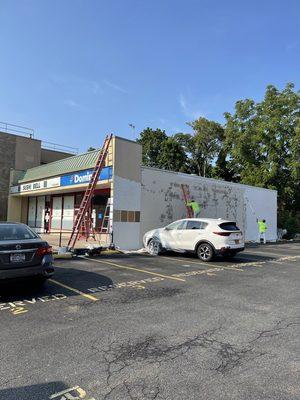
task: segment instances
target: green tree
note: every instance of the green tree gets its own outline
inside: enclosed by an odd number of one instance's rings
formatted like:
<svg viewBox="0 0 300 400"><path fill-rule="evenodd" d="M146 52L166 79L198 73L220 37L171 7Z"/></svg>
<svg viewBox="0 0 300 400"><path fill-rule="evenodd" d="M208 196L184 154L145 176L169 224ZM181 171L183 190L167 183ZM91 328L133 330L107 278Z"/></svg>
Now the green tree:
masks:
<svg viewBox="0 0 300 400"><path fill-rule="evenodd" d="M215 165L211 167L211 176L215 178L219 178L226 181L236 181L235 174L234 170L230 167L229 157L228 150L225 144L226 143L222 143L219 153L216 159Z"/></svg>
<svg viewBox="0 0 300 400"><path fill-rule="evenodd" d="M158 160L158 167L160 168L174 171L187 172L187 157L185 152L183 148L173 137L170 137L162 143L161 151Z"/></svg>
<svg viewBox="0 0 300 400"><path fill-rule="evenodd" d="M196 147L195 149L194 137L192 134L186 133L178 133L174 135L174 140L180 145L184 152L186 156L186 171L189 173L199 174L199 157L201 157L201 155L197 154ZM198 161L195 160L197 159Z"/></svg>
<svg viewBox="0 0 300 400"><path fill-rule="evenodd" d="M87 152L90 152L95 150L97 149L93 147L89 147L87 150Z"/></svg>
<svg viewBox="0 0 300 400"><path fill-rule="evenodd" d="M299 199L300 181L299 173L300 161L299 151L300 141L300 93L294 91L294 85L290 83L281 91L271 85L267 87L263 102L257 103L249 99L236 102L234 115L225 112L226 124L225 132L226 138L226 144L230 154L230 167L235 170L235 178L246 184L265 187L278 190L279 210L292 210L296 211L300 209Z"/></svg>
<svg viewBox="0 0 300 400"><path fill-rule="evenodd" d="M163 130L159 129L154 130L148 127L141 132L140 136L136 141L142 145L142 162L144 166L158 167L159 163L158 159L159 159L161 151L162 145L168 138L167 134Z"/></svg>
<svg viewBox="0 0 300 400"><path fill-rule="evenodd" d="M224 136L224 131L222 126L218 123L214 121L210 121L202 117L187 124L193 128L194 132L193 134L178 133L174 136L175 140L182 145L187 155L189 168L190 172L195 173L201 176L210 176L212 172L212 161L219 155L221 148L222 140Z"/></svg>

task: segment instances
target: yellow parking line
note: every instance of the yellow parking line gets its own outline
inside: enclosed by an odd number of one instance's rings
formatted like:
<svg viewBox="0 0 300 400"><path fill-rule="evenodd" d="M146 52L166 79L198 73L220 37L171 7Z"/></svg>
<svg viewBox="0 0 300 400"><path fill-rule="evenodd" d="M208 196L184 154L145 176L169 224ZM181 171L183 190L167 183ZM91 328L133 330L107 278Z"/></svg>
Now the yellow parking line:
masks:
<svg viewBox="0 0 300 400"><path fill-rule="evenodd" d="M63 287L69 290L86 298L93 301L97 301L100 300L93 296L80 291L80 290L71 287L55 280L51 279L49 279L50 282L54 282L53 283Z"/></svg>
<svg viewBox="0 0 300 400"><path fill-rule="evenodd" d="M146 270L137 268L132 266L124 265L117 264L109 261L100 260L87 258L85 257L81 257L89 261L93 261L95 262L102 263L114 266L118 268L132 270L143 273L157 276L172 280L181 281L185 282L185 280L183 279L167 275L164 275L159 273L153 272Z"/></svg>
<svg viewBox="0 0 300 400"><path fill-rule="evenodd" d="M179 262L191 263L207 267L214 267L219 268L232 270L243 271L241 268L238 268L234 266L231 267L227 266L223 266L222 264L218 265L217 264L213 264L209 262L206 263L202 262L191 261L190 259L182 259L175 257L174 258L165 256L161 256L160 259L165 259L163 258L169 259L175 261L173 260L181 261Z"/></svg>

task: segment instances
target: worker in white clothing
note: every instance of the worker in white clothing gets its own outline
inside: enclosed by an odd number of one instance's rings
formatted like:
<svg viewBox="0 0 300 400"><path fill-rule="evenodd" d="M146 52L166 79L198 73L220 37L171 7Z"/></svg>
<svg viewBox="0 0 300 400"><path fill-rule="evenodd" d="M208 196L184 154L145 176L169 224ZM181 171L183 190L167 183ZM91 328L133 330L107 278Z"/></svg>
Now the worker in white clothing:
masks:
<svg viewBox="0 0 300 400"><path fill-rule="evenodd" d="M46 234L49 233L50 216L50 213L48 207L45 211L44 222L44 231Z"/></svg>
<svg viewBox="0 0 300 400"><path fill-rule="evenodd" d="M267 228L266 221L265 219L261 220L258 220L257 218L258 228L258 241L260 244L262 238L264 243L265 245L266 243L266 234Z"/></svg>

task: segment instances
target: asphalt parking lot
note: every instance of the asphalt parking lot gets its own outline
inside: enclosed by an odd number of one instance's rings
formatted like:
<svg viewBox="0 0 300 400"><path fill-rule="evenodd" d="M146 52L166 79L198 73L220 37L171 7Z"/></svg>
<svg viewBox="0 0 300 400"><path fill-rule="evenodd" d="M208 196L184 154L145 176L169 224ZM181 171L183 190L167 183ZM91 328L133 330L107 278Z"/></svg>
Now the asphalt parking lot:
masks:
<svg viewBox="0 0 300 400"><path fill-rule="evenodd" d="M300 242L280 245L271 245L249 248L232 261L216 260L211 263L203 263L193 256L172 254L156 257L145 255L111 255L90 259L56 260L56 275L41 289L35 289L31 286L13 286L2 290L0 300L1 336L0 400L84 399L88 400L167 399L173 400L198 399L210 400L221 399L299 399L300 347L299 281L300 259Z"/></svg>

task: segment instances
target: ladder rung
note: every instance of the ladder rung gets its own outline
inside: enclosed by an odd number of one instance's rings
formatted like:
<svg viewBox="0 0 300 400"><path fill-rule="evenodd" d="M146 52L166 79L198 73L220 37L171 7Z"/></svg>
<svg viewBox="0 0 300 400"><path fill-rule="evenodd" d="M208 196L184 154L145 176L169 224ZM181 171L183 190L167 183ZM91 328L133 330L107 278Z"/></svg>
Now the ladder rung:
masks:
<svg viewBox="0 0 300 400"><path fill-rule="evenodd" d="M91 222L90 218L91 214L88 210L88 204L91 198L97 184L98 178L105 164L106 160L111 153L109 148L112 138L111 134L106 136L102 149L100 151L88 185L86 189L77 214L75 220L70 238L68 244L68 248L73 248L80 232L79 229L88 231L93 230L92 224L88 227L87 223ZM103 219L110 219L107 216ZM105 227L105 231L109 229Z"/></svg>

